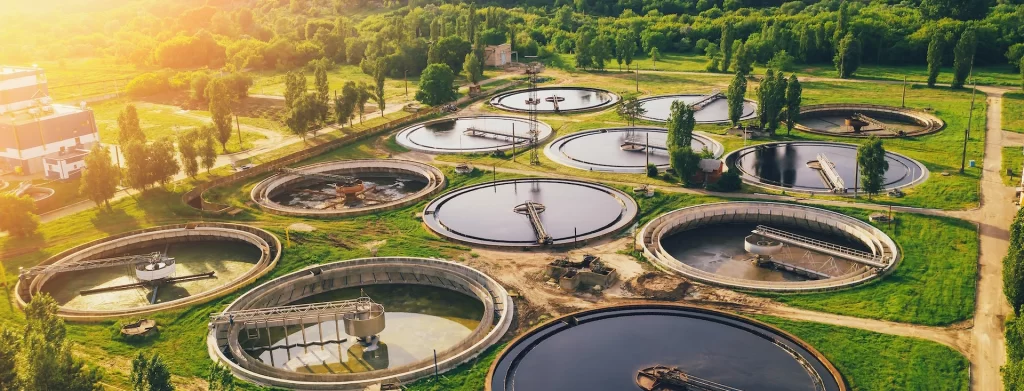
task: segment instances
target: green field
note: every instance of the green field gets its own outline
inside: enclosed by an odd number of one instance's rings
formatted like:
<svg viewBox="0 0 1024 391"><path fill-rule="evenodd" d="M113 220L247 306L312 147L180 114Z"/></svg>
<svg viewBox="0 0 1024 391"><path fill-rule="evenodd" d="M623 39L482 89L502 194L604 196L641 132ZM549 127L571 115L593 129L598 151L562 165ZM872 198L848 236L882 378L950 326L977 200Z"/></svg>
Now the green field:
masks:
<svg viewBox="0 0 1024 391"><path fill-rule="evenodd" d="M928 325L947 325L968 319L972 316L975 302L978 251L978 235L975 225L966 221L949 218L900 213L895 215L897 222L890 228L883 225L875 225L896 240L903 253L901 262L891 274L863 286L840 291L806 294L761 294L788 305L819 311L852 316ZM863 210L839 209L840 212L866 220L869 213Z"/></svg>
<svg viewBox="0 0 1024 391"><path fill-rule="evenodd" d="M153 141L165 137L174 137L180 132L199 128L210 122L193 117L197 115L204 118L209 118L208 113L197 111L185 111L178 107L174 106L141 101L130 102L123 99L117 99L90 106L94 113L102 142L109 144L118 144L118 130L117 119L126 104L131 103L136 104L141 126L149 141ZM233 134L227 143L228 151L233 152L252 148L256 142L266 139L262 134L242 130L242 140L240 149L237 134Z"/></svg>
<svg viewBox="0 0 1024 391"><path fill-rule="evenodd" d="M1002 129L1019 133L1024 133L1024 92L1010 92L1003 95L1002 110Z"/></svg>
<svg viewBox="0 0 1024 391"><path fill-rule="evenodd" d="M123 64L111 59L72 59L59 61L47 61L36 64L45 70L50 94L57 102L76 104L82 99L100 95L123 93L128 81L135 76L145 72L131 65Z"/></svg>
<svg viewBox="0 0 1024 391"><path fill-rule="evenodd" d="M1004 183L1008 186L1015 187L1020 185L1022 169L1024 169L1024 150L1020 147L1002 147L1002 170L1001 174ZM1008 169L1011 175L1007 175Z"/></svg>

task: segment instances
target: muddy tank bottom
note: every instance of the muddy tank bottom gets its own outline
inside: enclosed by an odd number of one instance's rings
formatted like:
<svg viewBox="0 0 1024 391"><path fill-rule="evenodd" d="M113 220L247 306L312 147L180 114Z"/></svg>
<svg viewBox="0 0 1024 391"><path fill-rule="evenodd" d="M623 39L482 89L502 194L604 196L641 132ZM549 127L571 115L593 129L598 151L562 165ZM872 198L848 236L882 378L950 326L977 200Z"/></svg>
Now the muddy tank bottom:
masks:
<svg viewBox="0 0 1024 391"><path fill-rule="evenodd" d="M758 265L755 261L755 256L744 249L744 240L759 224L715 224L680 232L661 238L661 245L673 258L694 268L726 277L760 281L805 281L811 279L832 278L849 275L860 271L862 266L854 262L834 257L824 253L790 245L784 245L782 250L771 257L772 261L799 267L796 271L778 267L773 264ZM790 233L862 251L871 251L862 243L824 233L786 226L775 226ZM800 270L808 270L817 273L810 275Z"/></svg>
<svg viewBox="0 0 1024 391"><path fill-rule="evenodd" d="M360 197L351 202L346 202L346 198L338 195L335 184L322 181L313 181L309 184L295 187L271 196L270 201L289 207L298 207L312 209L338 209L361 208L401 200L425 188L427 184L422 177L406 176L381 173L351 175L361 180L367 191Z"/></svg>
<svg viewBox="0 0 1024 391"><path fill-rule="evenodd" d="M404 147L423 152L444 154L449 153L489 153L498 150L509 150L513 148L525 148L531 146L530 123L529 119L503 116L479 116L471 117L448 118L421 123L405 129L396 136L396 141ZM549 125L538 122L537 142L543 142L553 134Z"/></svg>
<svg viewBox="0 0 1024 391"><path fill-rule="evenodd" d="M672 102L681 101L689 105L696 105L696 110L694 117L697 123L723 123L729 121L728 112L728 100L723 96L712 98L711 94L706 95L694 94L679 94L673 95L658 96L640 99L640 104L647 112L641 117L646 120L657 122L667 122L670 116ZM756 119L757 103L748 100L744 102L741 120Z"/></svg>
<svg viewBox="0 0 1024 391"><path fill-rule="evenodd" d="M637 213L637 205L631 197L618 190L598 184L580 181L543 178L510 180L486 183L450 192L429 203L424 212L424 220L431 229L441 235L466 243L497 246L521 246L564 245L598 238L618 231L631 224Z"/></svg>
<svg viewBox="0 0 1024 391"><path fill-rule="evenodd" d="M133 250L128 255L136 255L165 252L167 256L175 259L175 277L198 275L215 272L210 278L202 278L162 285L157 288L154 305L184 298L214 289L248 272L260 260L261 250L249 244L231 241L208 241L151 246ZM94 311L115 310L148 306L153 298L154 288L145 286L107 291L102 289L140 283L132 266L122 266L61 273L53 277L43 286L42 291L49 293L63 308Z"/></svg>
<svg viewBox="0 0 1024 391"><path fill-rule="evenodd" d="M615 104L619 99L617 95L605 90L591 88L569 87L548 87L535 89L539 103L536 108L539 113L548 113L571 112L593 110L608 107ZM491 99L490 104L495 107L510 111L525 112L531 109L527 102L531 94L531 89L526 89L500 94Z"/></svg>
<svg viewBox="0 0 1024 391"><path fill-rule="evenodd" d="M840 192L852 195L855 187L860 188L856 162L857 146L848 144L820 142L790 142L764 144L741 149L727 156L726 162L730 168L735 167L739 169L744 181L755 185L815 192L834 192L821 167L821 157L830 162L835 171L842 179L841 187L846 190ZM909 186L922 181L928 176L927 170L919 163L909 158L888 151L885 158L889 167L884 175L883 188L887 190Z"/></svg>
<svg viewBox="0 0 1024 391"><path fill-rule="evenodd" d="M667 130L659 128L635 127L633 128L613 128L589 130L571 134L555 140L546 147L545 153L548 158L564 165L586 170L610 172L645 172L648 163L665 170L670 163L666 146ZM709 137L695 133L691 145L696 152L707 150L717 158L725 151L722 145Z"/></svg>
<svg viewBox="0 0 1024 391"><path fill-rule="evenodd" d="M400 367L431 359L435 350L439 352L452 348L469 336L480 323L483 315L483 305L477 299L443 288L421 285L404 285L372 286L357 288L346 288L318 294L290 304L308 304L355 299L364 295L383 305L387 312L387 326L379 335L379 340L375 346L364 346L354 337L345 334L345 327L326 317L324 322L307 324L302 329L297 325L266 328L261 339L248 339L245 333L240 334L240 343L247 352L265 364L284 370L307 373L359 373ZM303 344L304 340L317 342L313 344ZM267 330L271 344L267 346Z"/></svg>
<svg viewBox="0 0 1024 391"><path fill-rule="evenodd" d="M488 391L561 391L565 390L618 391L639 390L636 374L643 369L657 365L679 368L686 374L740 390L779 391L845 390L834 368L801 342L769 326L722 312L672 305L635 305L592 310L551 321L514 341L500 356L492 368L487 387Z"/></svg>
<svg viewBox="0 0 1024 391"><path fill-rule="evenodd" d="M937 132L945 128L945 122L940 118L930 113L909 108L862 104L822 104L802 106L800 118L795 127L802 131L821 134L849 137L913 137Z"/></svg>

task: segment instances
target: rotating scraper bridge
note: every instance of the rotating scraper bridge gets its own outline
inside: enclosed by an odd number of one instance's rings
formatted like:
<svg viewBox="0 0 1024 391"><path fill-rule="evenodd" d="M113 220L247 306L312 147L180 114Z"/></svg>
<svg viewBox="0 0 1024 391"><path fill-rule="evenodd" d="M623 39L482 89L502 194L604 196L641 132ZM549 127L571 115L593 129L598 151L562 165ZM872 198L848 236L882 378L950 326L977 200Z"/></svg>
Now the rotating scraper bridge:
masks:
<svg viewBox="0 0 1024 391"><path fill-rule="evenodd" d="M899 248L887 234L860 220L831 211L806 206L767 202L726 202L701 205L679 209L657 217L644 226L639 234L645 255L661 268L678 273L705 283L733 288L772 291L821 291L862 284L893 270L900 259ZM751 233L776 241L850 261L863 266L841 275L820 275L807 281L760 281L730 277L699 269L680 261L669 254L661 244L662 238L684 231L699 229L704 226L732 223L754 223L758 225ZM870 251L863 251L789 232L785 227L794 227L802 230L833 235L864 244ZM772 261L788 271L791 266L781 261Z"/></svg>
<svg viewBox="0 0 1024 391"><path fill-rule="evenodd" d="M409 365L362 373L302 373L276 368L250 355L240 341L243 336L257 338L267 327L305 327L325 320L342 319L345 333L365 339L372 338L385 327L384 307L367 298L320 303L295 305L290 304L312 296L338 289L384 284L405 284L434 286L458 292L480 300L484 307L483 320L469 336L452 348L437 352L437 370L445 371L473 359L499 340L511 326L513 309L512 301L506 290L496 281L475 269L456 263L435 259L396 257L358 259L313 266L262 284L241 296L221 313L211 315L210 330L207 340L209 353L214 361L227 363L236 377L268 386L307 390L363 390L369 386L382 383L407 382L434 374L435 367L432 361L414 363ZM302 331L303 345L323 344L330 341L310 341Z"/></svg>

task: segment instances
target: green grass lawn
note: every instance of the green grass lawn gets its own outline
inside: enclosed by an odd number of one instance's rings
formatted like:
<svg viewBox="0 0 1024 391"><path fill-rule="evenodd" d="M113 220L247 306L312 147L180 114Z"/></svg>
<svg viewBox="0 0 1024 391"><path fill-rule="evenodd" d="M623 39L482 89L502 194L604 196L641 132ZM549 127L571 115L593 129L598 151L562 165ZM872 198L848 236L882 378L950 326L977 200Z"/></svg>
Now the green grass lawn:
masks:
<svg viewBox="0 0 1024 391"><path fill-rule="evenodd" d="M1024 92L1010 92L1003 95L1002 110L1002 129L1020 133L1024 133Z"/></svg>
<svg viewBox="0 0 1024 391"><path fill-rule="evenodd" d="M178 107L174 106L141 101L130 102L124 99L118 99L104 102L91 106L100 132L100 138L103 143L118 144L118 130L117 119L126 104L131 103L135 104L140 120L141 126L149 141L154 141L163 137L175 137L177 133L199 128L210 122L193 117L187 114L202 116L208 118L210 114L200 111L184 111ZM262 134L248 131L242 131L241 145L235 131L227 143L228 153L252 148L255 142L266 139Z"/></svg>
<svg viewBox="0 0 1024 391"><path fill-rule="evenodd" d="M71 59L60 61L46 61L36 64L45 70L50 94L57 102L77 104L81 99L93 96L117 93L123 93L128 82L133 77L146 71L138 69L132 65L119 63L112 59L89 58L91 59Z"/></svg>
<svg viewBox="0 0 1024 391"><path fill-rule="evenodd" d="M901 262L891 274L863 286L840 291L806 294L760 294L786 304L802 308L845 315L927 325L949 325L972 317L975 301L978 249L978 237L976 226L966 221L949 218L899 213L892 229L882 225L876 225L896 241L903 252ZM866 220L868 212L854 209L835 209L840 212Z"/></svg>
<svg viewBox="0 0 1024 391"><path fill-rule="evenodd" d="M660 55L656 62L652 61L648 55L638 53L634 58L633 67L639 66L641 72L654 70L659 71L686 72L706 72L707 59L702 55L691 53L670 53ZM927 83L927 70L925 66L898 66L862 64L853 77L855 79L897 81L902 82L906 76L909 82ZM990 85L1016 87L1020 85L1020 74L1010 65L998 65L996 66L979 66L974 68L974 75L979 85ZM821 64L796 64L787 74L795 73L799 76L810 76L826 78L838 78L836 68L830 62ZM565 70L575 70L573 54L556 54L544 61L550 66ZM952 82L952 67L945 67L936 82L942 84ZM755 64L753 74L765 74L766 64ZM620 65L613 60L605 64L605 70L618 70ZM732 71L721 74L731 75ZM627 68L623 63L622 68Z"/></svg>
<svg viewBox="0 0 1024 391"><path fill-rule="evenodd" d="M1002 147L1002 170L1001 174L1004 183L1008 186L1015 187L1020 184L1022 169L1024 166L1024 151L1021 147L1012 147ZM1007 170L1010 170L1011 175L1007 175Z"/></svg>

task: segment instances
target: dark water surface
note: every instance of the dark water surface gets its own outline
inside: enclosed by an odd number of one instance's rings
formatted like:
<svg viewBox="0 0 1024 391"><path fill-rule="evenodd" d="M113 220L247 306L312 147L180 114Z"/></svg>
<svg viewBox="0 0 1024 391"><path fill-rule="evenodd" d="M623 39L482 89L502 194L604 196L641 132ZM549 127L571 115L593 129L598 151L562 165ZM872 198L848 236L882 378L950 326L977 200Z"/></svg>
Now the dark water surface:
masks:
<svg viewBox="0 0 1024 391"><path fill-rule="evenodd" d="M635 382L637 371L655 365L674 366L694 376L743 390L776 391L815 391L813 378L820 374L826 391L838 390L838 384L829 375L824 365L802 347L769 329L719 315L699 313L686 309L612 309L579 317L580 324L572 327L562 322L556 322L539 330L511 348L498 362L491 385L494 391L553 391L576 390L599 391L625 391L640 390ZM815 375L805 369L789 352L774 343L774 339L808 361Z"/></svg>
<svg viewBox="0 0 1024 391"><path fill-rule="evenodd" d="M628 128L613 129L581 132L558 139L553 142L551 148L554 153L559 154L555 158L561 157L569 160L568 164L585 169L595 165L595 170L602 167L613 168L644 168L648 162L658 166L668 166L670 157L665 149L666 145L667 134L666 130L640 128L630 132ZM696 151L701 151L706 148L713 151L714 147L709 140L698 136L693 139L691 146ZM643 151L624 151L620 146L627 140L638 144L651 146L650 153Z"/></svg>
<svg viewBox="0 0 1024 391"><path fill-rule="evenodd" d="M729 156L729 166L735 164L748 179L761 183L792 188L800 188L818 191L828 191L829 187L824 182L819 171L808 166L808 162L816 161L819 153L824 154L832 163L852 193L856 174L856 146L832 143L780 143L749 147ZM884 175L884 188L891 188L909 185L924 174L916 163L907 158L887 152L886 159L890 167Z"/></svg>
<svg viewBox="0 0 1024 391"><path fill-rule="evenodd" d="M610 103L615 99L615 95L609 92L595 89L571 88L542 88L537 90L537 96L540 102L536 110L547 112L555 112L555 106L548 98L558 97L564 99L558 102L559 111L569 111L584 110L601 106ZM530 110L526 102L529 97L529 91L524 90L501 96L492 103L515 110L524 111Z"/></svg>
<svg viewBox="0 0 1024 391"><path fill-rule="evenodd" d="M509 138L501 138L466 135L463 132L471 127L478 129L523 137L527 137L530 123L527 119L523 119L508 117L465 117L421 126L407 135L407 140L417 146L441 150L449 150L453 151L510 147L513 143ZM524 145L529 145L529 140L519 138L515 144Z"/></svg>
<svg viewBox="0 0 1024 391"><path fill-rule="evenodd" d="M644 118L652 121L661 122L667 122L670 116L672 103L678 100L691 104L695 103L704 99L706 95L673 95L669 96L657 97L641 100L642 107L647 110ZM703 108L695 112L694 119L699 123L715 123L728 121L728 103L726 99L718 99L707 105ZM756 116L757 104L750 102L745 102L741 119L748 119Z"/></svg>

